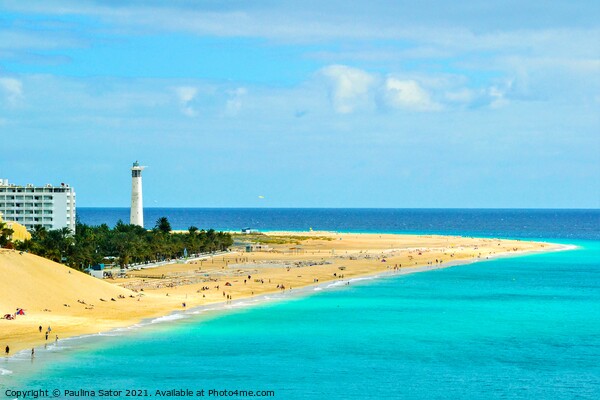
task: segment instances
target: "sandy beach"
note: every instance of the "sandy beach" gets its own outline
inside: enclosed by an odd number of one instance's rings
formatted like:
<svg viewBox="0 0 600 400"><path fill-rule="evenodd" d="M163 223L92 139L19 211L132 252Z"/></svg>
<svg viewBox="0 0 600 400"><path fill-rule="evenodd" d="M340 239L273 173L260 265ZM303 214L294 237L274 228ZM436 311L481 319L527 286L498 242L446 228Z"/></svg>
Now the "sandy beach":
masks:
<svg viewBox="0 0 600 400"><path fill-rule="evenodd" d="M159 267L128 271L125 278L101 280L37 256L10 250L0 249L0 316L15 313L17 308L25 309L25 315L18 315L15 320L0 319L0 346L4 349L8 344L11 355L21 350L36 347L68 337L107 331L114 328L129 326L142 320L196 307L242 299L272 293L292 291L304 287L365 276L400 271L404 273L421 271L423 267L438 268L496 257L518 255L526 253L559 250L562 246L537 242L430 235L346 234L327 232L270 232L264 238L265 248L260 251L245 252L245 246L234 246L229 253L206 259L175 263ZM46 339L48 327L52 330Z"/></svg>

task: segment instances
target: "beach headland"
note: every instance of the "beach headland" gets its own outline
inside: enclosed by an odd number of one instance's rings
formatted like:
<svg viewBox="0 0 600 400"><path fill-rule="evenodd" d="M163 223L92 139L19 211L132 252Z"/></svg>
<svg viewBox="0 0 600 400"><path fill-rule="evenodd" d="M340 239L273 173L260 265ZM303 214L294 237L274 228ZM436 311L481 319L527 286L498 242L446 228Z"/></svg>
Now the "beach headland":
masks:
<svg viewBox="0 0 600 400"><path fill-rule="evenodd" d="M375 275L418 272L499 257L566 249L563 245L515 240L431 235L364 234L324 232L271 232L258 235L239 235L231 252L200 260L192 260L145 269L128 270L125 278L101 280L37 256L10 250L0 250L0 317L14 313L18 307L26 313L11 320L0 319L0 348L10 347L9 356L21 350L34 348L69 337L102 332L133 325L144 319L164 316L177 311L282 292L334 282L346 283L351 279Z"/></svg>

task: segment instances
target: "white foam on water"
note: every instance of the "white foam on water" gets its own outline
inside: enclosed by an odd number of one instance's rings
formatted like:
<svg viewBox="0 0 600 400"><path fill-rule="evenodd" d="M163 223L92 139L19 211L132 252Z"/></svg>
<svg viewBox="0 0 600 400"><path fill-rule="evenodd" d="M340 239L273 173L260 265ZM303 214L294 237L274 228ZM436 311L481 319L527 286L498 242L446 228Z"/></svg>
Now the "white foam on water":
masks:
<svg viewBox="0 0 600 400"><path fill-rule="evenodd" d="M190 312L190 314L195 315L202 314L207 312L221 310L221 308L213 307L205 307L207 308L202 308L202 309Z"/></svg>
<svg viewBox="0 0 600 400"><path fill-rule="evenodd" d="M312 290L317 291L321 291L324 290L320 287L316 287Z"/></svg>
<svg viewBox="0 0 600 400"><path fill-rule="evenodd" d="M58 346L54 345L56 346L47 346L49 347L45 348L45 351L54 352L58 352L66 350L70 348L69 346Z"/></svg>
<svg viewBox="0 0 600 400"><path fill-rule="evenodd" d="M556 251L567 251L574 250L579 248L579 246L573 245L562 245L561 247L555 250Z"/></svg>
<svg viewBox="0 0 600 400"><path fill-rule="evenodd" d="M151 320L150 322L151 324L179 320L187 317L184 316L186 315L180 314L172 314L160 317Z"/></svg>
<svg viewBox="0 0 600 400"><path fill-rule="evenodd" d="M103 334L100 331L99 333L87 334L65 338L64 339L60 339L60 342L75 341L82 339L100 336Z"/></svg>
<svg viewBox="0 0 600 400"><path fill-rule="evenodd" d="M129 326L125 327L117 328L112 331L116 332L125 332L141 328L144 325L140 324L136 324Z"/></svg>
<svg viewBox="0 0 600 400"><path fill-rule="evenodd" d="M251 307L260 304L263 300L259 298L257 299L250 299L246 301L237 301L231 304L234 307Z"/></svg>
<svg viewBox="0 0 600 400"><path fill-rule="evenodd" d="M11 357L11 361L13 360L15 361L30 360L31 350L27 349L24 349L16 353Z"/></svg>
<svg viewBox="0 0 600 400"><path fill-rule="evenodd" d="M382 277L382 275L371 275L373 276L363 277L353 278L348 281L352 282L367 281L378 279Z"/></svg>
<svg viewBox="0 0 600 400"><path fill-rule="evenodd" d="M13 371L1 368L0 369L0 376L5 375L9 375L13 373Z"/></svg>
<svg viewBox="0 0 600 400"><path fill-rule="evenodd" d="M191 315L197 315L205 313L209 311L211 311L216 310L213 308L205 308L207 309L203 309L190 312Z"/></svg>
<svg viewBox="0 0 600 400"><path fill-rule="evenodd" d="M324 288L333 288L343 286L347 286L349 282L369 281L379 279L383 276L381 275L375 275L371 276L355 278L354 278L338 281L331 283L327 284ZM315 288L315 290L319 289L320 290L319 288Z"/></svg>

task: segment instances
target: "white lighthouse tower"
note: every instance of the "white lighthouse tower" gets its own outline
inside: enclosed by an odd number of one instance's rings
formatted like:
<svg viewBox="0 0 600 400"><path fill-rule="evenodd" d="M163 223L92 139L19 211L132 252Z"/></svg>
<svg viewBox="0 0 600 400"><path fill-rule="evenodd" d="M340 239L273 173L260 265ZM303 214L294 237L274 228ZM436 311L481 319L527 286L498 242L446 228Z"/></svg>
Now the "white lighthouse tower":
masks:
<svg viewBox="0 0 600 400"><path fill-rule="evenodd" d="M138 161L135 161L131 169L132 173L132 188L131 203L130 220L130 224L144 227L143 208L142 183L142 178L141 176L142 170L146 167L140 166Z"/></svg>

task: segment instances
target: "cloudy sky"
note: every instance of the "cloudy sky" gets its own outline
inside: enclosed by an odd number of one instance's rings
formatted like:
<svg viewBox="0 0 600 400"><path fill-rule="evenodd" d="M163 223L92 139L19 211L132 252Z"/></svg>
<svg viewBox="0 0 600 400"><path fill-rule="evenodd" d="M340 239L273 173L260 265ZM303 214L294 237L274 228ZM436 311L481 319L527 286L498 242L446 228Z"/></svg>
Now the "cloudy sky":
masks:
<svg viewBox="0 0 600 400"><path fill-rule="evenodd" d="M137 159L149 167L144 173L145 206L168 207L600 207L600 3L596 1L435 1L327 1L243 0L18 1L0 0L0 176L19 184L69 183L77 189L78 206L129 206L131 165Z"/></svg>

